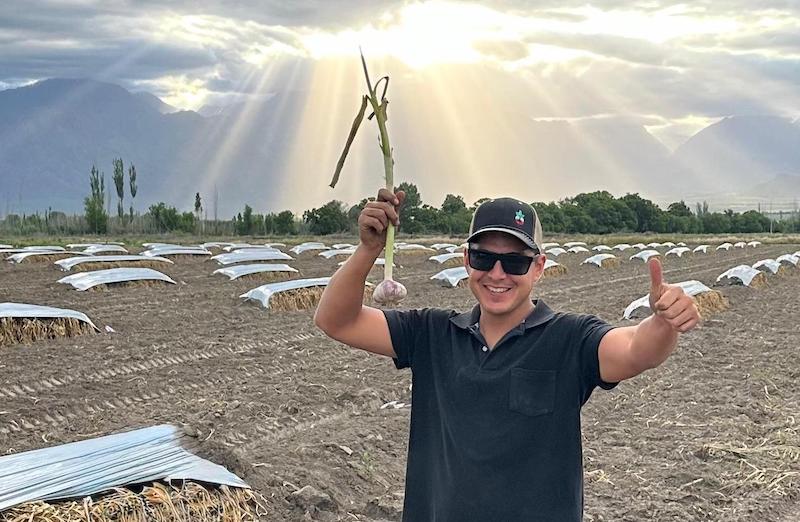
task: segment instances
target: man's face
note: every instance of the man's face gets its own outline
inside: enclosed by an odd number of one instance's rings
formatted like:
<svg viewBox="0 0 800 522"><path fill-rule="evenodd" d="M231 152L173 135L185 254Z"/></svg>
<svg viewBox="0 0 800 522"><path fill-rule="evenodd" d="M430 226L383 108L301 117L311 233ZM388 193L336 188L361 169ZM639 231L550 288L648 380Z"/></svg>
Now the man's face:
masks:
<svg viewBox="0 0 800 522"><path fill-rule="evenodd" d="M541 276L544 269L545 255L536 256L526 274L521 275L514 275L504 272L501 262L497 261L491 269L484 271L475 269L470 266L467 252L465 252L464 262L469 275L469 286L482 308L483 313L501 316L514 313L522 306L527 308L533 287ZM521 241L515 237L501 232L488 232L478 236L471 246L480 250L502 254L512 253L525 256L534 257L533 252Z"/></svg>

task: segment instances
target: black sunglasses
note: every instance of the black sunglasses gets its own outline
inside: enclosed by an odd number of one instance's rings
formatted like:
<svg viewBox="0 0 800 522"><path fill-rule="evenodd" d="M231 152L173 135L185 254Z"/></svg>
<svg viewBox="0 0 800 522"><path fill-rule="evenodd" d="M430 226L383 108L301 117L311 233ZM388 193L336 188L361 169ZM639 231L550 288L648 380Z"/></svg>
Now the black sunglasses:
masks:
<svg viewBox="0 0 800 522"><path fill-rule="evenodd" d="M503 271L510 275L523 275L527 273L532 263L535 259L535 256L530 256L514 253L501 254L478 249L468 248L468 260L469 264L473 269L481 271L491 271L495 265L497 261L500 261Z"/></svg>

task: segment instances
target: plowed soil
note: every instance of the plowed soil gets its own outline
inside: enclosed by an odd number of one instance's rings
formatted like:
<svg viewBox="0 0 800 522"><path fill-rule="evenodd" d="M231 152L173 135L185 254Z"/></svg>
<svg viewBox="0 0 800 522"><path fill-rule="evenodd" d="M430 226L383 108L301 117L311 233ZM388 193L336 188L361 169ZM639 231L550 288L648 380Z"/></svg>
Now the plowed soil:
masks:
<svg viewBox="0 0 800 522"><path fill-rule="evenodd" d="M86 313L103 331L108 324L114 332L0 348L0 452L19 452L161 423L183 424L198 453L233 470L265 498L264 520L378 521L400 520L410 408L410 373L395 370L391 360L350 349L325 337L312 325L312 311L274 313L237 297L257 285L210 274L218 266L210 260L180 259L164 270L178 285L116 288L84 293L55 282L64 275L53 264L0 264L0 300L70 308ZM677 352L662 366L623 383L611 392L597 390L583 411L586 517L590 521L691 521L800 520L800 311L800 268L790 268L785 275L770 276L765 288L721 287L731 306L681 338ZM626 305L650 289L646 264L628 260L629 250L619 267L602 269L580 263L587 255L562 255L556 260L568 266L568 274L541 280L534 293L557 310L593 313L614 324L634 324L621 318ZM770 245L665 258L665 279L671 283L695 278L710 286L724 269L799 250L799 245ZM405 307L435 306L467 310L475 301L467 288L442 288L427 279L440 269L425 256L402 255L395 277L409 288ZM331 275L339 262L305 254L291 263L305 278ZM309 484L331 499L309 506L290 494Z"/></svg>

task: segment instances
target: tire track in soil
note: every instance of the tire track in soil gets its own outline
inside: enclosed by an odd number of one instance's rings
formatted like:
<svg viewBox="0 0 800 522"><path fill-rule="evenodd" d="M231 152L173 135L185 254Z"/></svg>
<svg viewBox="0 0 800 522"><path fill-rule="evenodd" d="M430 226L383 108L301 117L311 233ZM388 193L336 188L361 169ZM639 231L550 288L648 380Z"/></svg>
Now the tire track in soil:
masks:
<svg viewBox="0 0 800 522"><path fill-rule="evenodd" d="M295 342L299 342L321 337L319 333L308 334L301 333L290 337L279 337L267 342L238 344L234 346L212 348L197 352L153 358L143 362L117 365L100 369L92 368L82 371L75 375L63 375L56 373L50 376L34 381L21 380L15 383L0 386L0 398L4 397L13 399L31 394L51 391L59 387L84 383L96 383L109 379L162 369L172 366L187 364L226 356L256 353L261 350ZM160 344L147 347L151 349L157 349L165 345Z"/></svg>

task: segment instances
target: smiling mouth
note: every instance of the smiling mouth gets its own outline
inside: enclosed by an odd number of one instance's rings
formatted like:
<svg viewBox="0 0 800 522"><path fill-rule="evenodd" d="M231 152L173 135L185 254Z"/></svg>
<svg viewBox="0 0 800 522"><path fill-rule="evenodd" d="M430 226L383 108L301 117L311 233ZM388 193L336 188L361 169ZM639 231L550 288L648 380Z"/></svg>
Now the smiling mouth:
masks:
<svg viewBox="0 0 800 522"><path fill-rule="evenodd" d="M497 294L501 294L506 292L510 290L510 288L504 287L495 287L485 286L490 293Z"/></svg>

